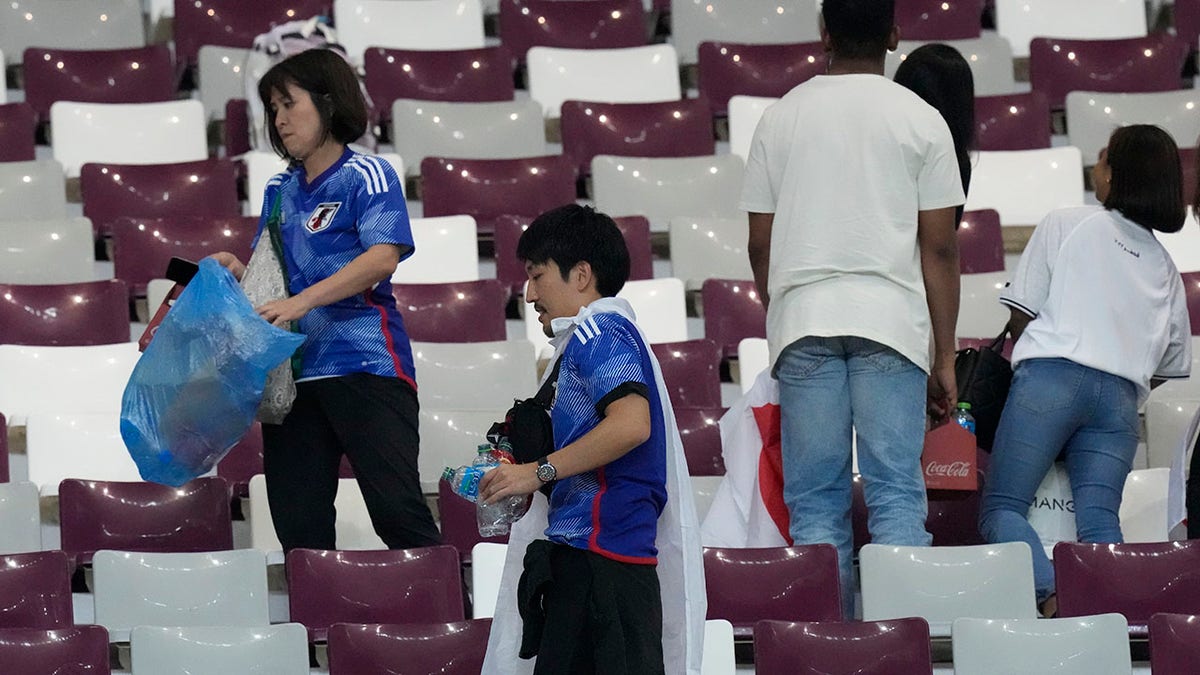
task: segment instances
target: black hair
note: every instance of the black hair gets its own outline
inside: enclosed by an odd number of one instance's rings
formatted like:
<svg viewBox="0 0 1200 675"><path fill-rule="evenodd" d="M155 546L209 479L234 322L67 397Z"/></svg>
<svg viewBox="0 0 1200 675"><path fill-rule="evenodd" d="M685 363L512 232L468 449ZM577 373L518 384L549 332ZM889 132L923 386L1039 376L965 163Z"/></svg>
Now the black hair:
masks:
<svg viewBox="0 0 1200 675"><path fill-rule="evenodd" d="M1107 162L1111 170L1111 185L1104 203L1105 208L1118 211L1127 218L1148 229L1168 233L1178 232L1185 222L1186 214L1183 196L1181 162L1176 144L1168 133L1155 125L1130 125L1114 130L1107 147Z"/></svg>
<svg viewBox="0 0 1200 675"><path fill-rule="evenodd" d="M527 263L542 264L552 260L558 265L563 279L567 279L571 270L581 261L589 263L596 280L597 291L604 297L614 297L622 288L630 275L630 259L623 235L611 217L586 206L570 204L547 211L536 218L522 234L517 245L517 258Z"/></svg>
<svg viewBox="0 0 1200 675"><path fill-rule="evenodd" d="M265 125L272 147L280 156L294 161L285 148L275 126L275 114L271 105L272 93L287 94L287 85L292 84L308 92L322 119L323 133L322 142L331 137L345 146L363 136L367 128L368 111L356 74L343 57L334 51L324 48L314 48L293 55L273 66L258 82L258 92L265 109Z"/></svg>
<svg viewBox="0 0 1200 675"><path fill-rule="evenodd" d="M973 75L968 63L954 47L941 43L923 45L910 53L901 63L894 76L894 81L912 91L939 112L948 125L953 141L964 193L968 190L972 170L970 152L975 148L976 132L974 105L974 90Z"/></svg>
<svg viewBox="0 0 1200 675"><path fill-rule="evenodd" d="M894 26L894 0L824 0L821 10L825 28L830 38L834 55L849 59L875 59L883 57L888 48L890 36Z"/></svg>

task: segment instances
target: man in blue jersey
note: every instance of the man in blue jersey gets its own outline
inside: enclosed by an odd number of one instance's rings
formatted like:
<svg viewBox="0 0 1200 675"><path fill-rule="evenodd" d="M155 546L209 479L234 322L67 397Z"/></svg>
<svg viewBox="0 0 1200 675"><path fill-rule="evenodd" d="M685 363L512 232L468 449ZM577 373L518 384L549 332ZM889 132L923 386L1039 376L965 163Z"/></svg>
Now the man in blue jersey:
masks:
<svg viewBox="0 0 1200 675"><path fill-rule="evenodd" d="M525 567L517 597L524 623L521 657L538 656L534 673L663 673L662 604L656 567L658 522L667 500L667 432L662 396L651 351L633 321L628 303L614 297L629 277L629 257L621 234L612 219L587 207L569 205L547 212L535 220L519 240L517 254L525 263L528 280L526 295L559 353L556 397L551 411L555 451L534 463L502 466L485 475L480 494L487 503L512 495L528 495L552 483L545 539L534 541L525 552Z"/></svg>

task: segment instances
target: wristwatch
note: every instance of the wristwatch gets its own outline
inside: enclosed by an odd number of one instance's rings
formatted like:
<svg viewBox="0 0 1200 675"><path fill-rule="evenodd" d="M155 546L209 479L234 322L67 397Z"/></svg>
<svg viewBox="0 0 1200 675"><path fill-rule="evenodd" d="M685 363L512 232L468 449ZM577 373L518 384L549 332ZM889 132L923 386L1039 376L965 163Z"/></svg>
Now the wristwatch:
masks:
<svg viewBox="0 0 1200 675"><path fill-rule="evenodd" d="M551 483L556 479L557 473L555 466L549 462L545 455L537 460L538 466L536 472L537 478L543 483Z"/></svg>

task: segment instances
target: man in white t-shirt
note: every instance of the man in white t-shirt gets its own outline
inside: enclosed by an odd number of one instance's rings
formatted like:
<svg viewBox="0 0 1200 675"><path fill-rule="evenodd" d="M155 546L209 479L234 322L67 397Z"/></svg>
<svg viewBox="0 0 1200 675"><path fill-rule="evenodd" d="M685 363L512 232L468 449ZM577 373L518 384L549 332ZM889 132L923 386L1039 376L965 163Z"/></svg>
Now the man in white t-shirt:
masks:
<svg viewBox="0 0 1200 675"><path fill-rule="evenodd" d="M898 545L929 545L931 538L924 528L927 510L921 464L927 398L932 411L944 415L955 405L954 352L959 289L955 207L965 202L951 135L939 113L908 90L883 77L884 55L897 44L893 0L824 0L821 37L830 56L828 73L801 84L765 111L751 144L740 208L749 212L749 253L759 293L767 307L767 335L782 408L784 495L790 514L790 533L795 543L833 543L838 549L845 611L852 613L851 438L855 429L873 542Z"/></svg>

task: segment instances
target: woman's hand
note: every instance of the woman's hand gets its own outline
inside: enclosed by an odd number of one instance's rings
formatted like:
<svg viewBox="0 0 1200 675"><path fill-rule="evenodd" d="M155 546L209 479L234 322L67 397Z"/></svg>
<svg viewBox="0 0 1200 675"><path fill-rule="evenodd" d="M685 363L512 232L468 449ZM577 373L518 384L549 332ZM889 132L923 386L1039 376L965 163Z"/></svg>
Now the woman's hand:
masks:
<svg viewBox="0 0 1200 675"><path fill-rule="evenodd" d="M231 272L231 274L240 282L245 273L246 267L234 254L226 251L222 251L208 256L208 257L215 260Z"/></svg>
<svg viewBox="0 0 1200 675"><path fill-rule="evenodd" d="M276 326L283 326L286 322L296 321L306 315L313 307L305 297L303 293L291 297L266 303L256 308L257 313L263 318Z"/></svg>

